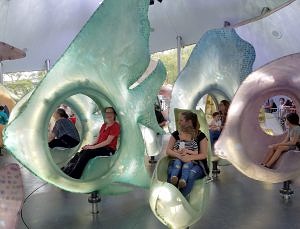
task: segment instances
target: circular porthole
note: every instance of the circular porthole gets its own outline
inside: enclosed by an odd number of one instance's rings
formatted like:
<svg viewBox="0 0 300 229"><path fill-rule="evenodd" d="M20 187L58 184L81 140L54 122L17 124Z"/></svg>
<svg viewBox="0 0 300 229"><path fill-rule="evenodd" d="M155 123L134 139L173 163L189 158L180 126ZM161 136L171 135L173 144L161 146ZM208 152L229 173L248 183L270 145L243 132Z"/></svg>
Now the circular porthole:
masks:
<svg viewBox="0 0 300 229"><path fill-rule="evenodd" d="M289 113L294 112L296 111L296 107L293 101L293 99L287 96L283 95L277 95L267 99L262 106L259 112L258 118L259 124L261 128L266 134L274 136L277 136L285 133L287 129L285 123L285 116Z"/></svg>

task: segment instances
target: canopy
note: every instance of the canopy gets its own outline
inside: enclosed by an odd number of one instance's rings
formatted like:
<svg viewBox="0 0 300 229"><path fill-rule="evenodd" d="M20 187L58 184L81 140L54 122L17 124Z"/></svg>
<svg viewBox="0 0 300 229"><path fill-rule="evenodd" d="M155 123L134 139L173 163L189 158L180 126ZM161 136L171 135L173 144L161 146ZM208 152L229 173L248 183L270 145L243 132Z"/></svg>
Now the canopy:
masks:
<svg viewBox="0 0 300 229"><path fill-rule="evenodd" d="M7 43L20 49L26 52L26 58L18 60L4 61L3 71L8 72L40 70L45 69L45 60L49 59L52 65L54 64L71 42L102 1L100 0L60 0L62 1L52 0L43 1L37 0L25 0L21 1L11 0L0 0L0 41ZM181 35L183 44L184 45L196 43L208 29L223 27L224 21L228 21L233 25L248 19L254 18L260 15L264 7L273 9L288 1L286 0L228 0L224 1L216 0L207 1L203 0L163 0L162 3L155 1L155 4L149 7L149 18L152 30L150 38L150 52L155 52L175 48L177 43L176 37Z"/></svg>

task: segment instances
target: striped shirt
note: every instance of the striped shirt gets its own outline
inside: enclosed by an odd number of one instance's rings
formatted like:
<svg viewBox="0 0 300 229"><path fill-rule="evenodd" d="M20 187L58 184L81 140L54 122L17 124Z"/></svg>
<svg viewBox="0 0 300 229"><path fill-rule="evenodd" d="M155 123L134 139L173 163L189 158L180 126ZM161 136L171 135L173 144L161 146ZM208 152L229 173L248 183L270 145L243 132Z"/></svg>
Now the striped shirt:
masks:
<svg viewBox="0 0 300 229"><path fill-rule="evenodd" d="M194 151L198 151L198 146L197 142L193 140L189 141L178 140L175 142L174 149L176 149L177 150L181 148L182 149L186 149Z"/></svg>

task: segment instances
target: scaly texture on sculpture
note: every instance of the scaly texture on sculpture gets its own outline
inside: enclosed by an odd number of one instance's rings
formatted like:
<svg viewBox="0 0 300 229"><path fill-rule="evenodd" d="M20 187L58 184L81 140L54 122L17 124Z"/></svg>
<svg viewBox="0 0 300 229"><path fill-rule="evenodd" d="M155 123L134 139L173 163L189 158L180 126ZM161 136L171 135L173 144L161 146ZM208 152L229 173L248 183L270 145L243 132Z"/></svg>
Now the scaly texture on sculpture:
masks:
<svg viewBox="0 0 300 229"><path fill-rule="evenodd" d="M146 69L150 59L148 43L150 25L147 17L149 1L145 0L106 0L99 7L68 48L64 54L41 82L26 103L20 104L14 111L13 118L8 125L5 131L5 145L22 164L44 180L66 190L85 193L106 188L113 184L125 183L145 187L149 185L149 177L144 165L144 158L145 148L139 124L145 125L157 132L161 132L161 128L157 124L154 112L154 102L159 89L165 78L165 70L160 61L150 76L135 88L129 89L132 84L137 81ZM47 146L47 128L50 117L55 108L67 98L78 93L84 94L92 98L100 108L109 104L116 109L121 127L120 145L116 154L117 158L106 173L94 179L82 180L75 180L62 173L54 163Z"/></svg>
<svg viewBox="0 0 300 229"><path fill-rule="evenodd" d="M214 29L206 32L198 42L193 51L185 67L181 72L178 77L173 88L171 104L170 105L172 111L174 108L191 109L195 109L198 102L205 94L209 94L215 98L217 102L223 99L227 99L231 100L234 94L243 80L252 72L252 66L255 59L255 50L249 43L241 39L237 34L234 29L226 28ZM171 129L174 130L174 114L170 112Z"/></svg>
<svg viewBox="0 0 300 229"><path fill-rule="evenodd" d="M267 134L260 128L259 121L259 111L266 100L273 96L280 95L284 95L293 98L299 113L300 99L300 53L278 59L266 65L249 75L239 88L233 99L229 109L224 130L215 145L215 151L217 155L229 161L240 171L251 178L262 181L275 183L289 180L300 175L300 156L298 153L298 158L287 152L283 154L279 160L280 165L275 165L275 169L268 169L260 165L268 151L268 145L281 142L285 136L271 136ZM285 157L291 158L288 163L282 163L281 160L285 161Z"/></svg>

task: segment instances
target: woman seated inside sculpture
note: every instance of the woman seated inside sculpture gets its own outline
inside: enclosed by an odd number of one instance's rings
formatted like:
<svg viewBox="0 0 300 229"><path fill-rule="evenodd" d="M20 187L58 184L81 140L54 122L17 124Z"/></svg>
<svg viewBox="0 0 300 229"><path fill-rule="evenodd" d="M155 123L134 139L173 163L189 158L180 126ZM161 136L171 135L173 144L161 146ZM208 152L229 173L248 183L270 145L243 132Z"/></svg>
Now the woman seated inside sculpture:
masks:
<svg viewBox="0 0 300 229"><path fill-rule="evenodd" d="M271 145L269 145L270 150L269 151L261 164L262 165L267 168L272 168L272 167L280 157L282 154L290 150L295 150L299 147L297 147L297 143L300 142L300 133L299 116L295 113L291 113L286 115L286 125L288 129L288 131L287 135L283 141L279 143Z"/></svg>
<svg viewBox="0 0 300 229"><path fill-rule="evenodd" d="M105 123L101 126L98 138L93 144L83 146L81 150L76 158L76 161L73 160L73 165L69 163L63 170L67 174L72 177L79 180L81 176L85 167L90 160L98 156L111 156L115 153L117 145L118 137L120 133L120 126L116 119L116 113L113 107L106 107L105 110Z"/></svg>
<svg viewBox="0 0 300 229"><path fill-rule="evenodd" d="M198 146L198 154L191 154L188 149L183 149L175 150L175 146L176 142L180 140L179 133L178 131L173 132L169 141L166 153L170 157L174 159L178 159L185 163L194 162L190 170L186 179L185 184L184 181L179 189L184 196L187 196L191 191L193 187L195 180L200 179L204 177L209 173L209 169L207 164L208 146L208 141L204 133L199 130L200 126L196 114L192 112L188 111L180 114L178 124L180 129L188 127L194 128L196 138L194 139ZM175 160L171 160L168 167L168 182L171 183L172 169L174 165ZM176 176L180 177L181 175L180 173ZM174 178L172 183L175 183Z"/></svg>
<svg viewBox="0 0 300 229"><path fill-rule="evenodd" d="M191 155L196 154L198 154L198 145L196 141L195 140L196 136L196 132L194 128L190 126L186 126L188 127L183 127L179 128L179 140L176 140L173 150L174 152L178 152L182 150L186 153ZM193 165L198 163L198 161L194 161L184 162L177 158L173 158L174 162L172 164L171 162L170 175L170 182L175 186L179 185L178 186L179 189L186 187L186 183L190 172L193 166ZM181 174L180 179L179 178L179 174L180 176Z"/></svg>
<svg viewBox="0 0 300 229"><path fill-rule="evenodd" d="M61 147L64 148L72 148L78 145L80 141L79 133L78 132L75 126L68 118L69 118L64 109L58 108L54 114L53 116L55 121L55 123L52 132L50 133L49 140L48 144L49 148Z"/></svg>
<svg viewBox="0 0 300 229"><path fill-rule="evenodd" d="M213 147L215 143L218 139L224 127L226 122L227 114L230 105L229 101L225 100L222 100L219 105L219 118L221 121L221 126L217 129L210 129L209 131L210 135L210 139L212 147Z"/></svg>

